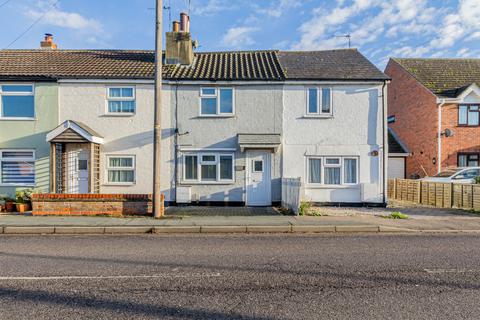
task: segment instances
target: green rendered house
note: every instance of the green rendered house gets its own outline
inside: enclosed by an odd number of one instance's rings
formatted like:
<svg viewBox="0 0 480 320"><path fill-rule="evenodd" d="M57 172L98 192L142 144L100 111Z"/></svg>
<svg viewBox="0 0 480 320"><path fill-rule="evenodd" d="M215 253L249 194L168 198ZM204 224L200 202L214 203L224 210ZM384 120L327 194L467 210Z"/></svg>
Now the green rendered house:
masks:
<svg viewBox="0 0 480 320"><path fill-rule="evenodd" d="M18 189L32 188L39 192L49 192L49 166L50 146L46 139L46 134L58 125L58 86L55 80L38 81L33 77L29 79L27 75L7 75L0 70L0 194L7 194L12 197ZM5 52L1 53L2 57L9 54Z"/></svg>

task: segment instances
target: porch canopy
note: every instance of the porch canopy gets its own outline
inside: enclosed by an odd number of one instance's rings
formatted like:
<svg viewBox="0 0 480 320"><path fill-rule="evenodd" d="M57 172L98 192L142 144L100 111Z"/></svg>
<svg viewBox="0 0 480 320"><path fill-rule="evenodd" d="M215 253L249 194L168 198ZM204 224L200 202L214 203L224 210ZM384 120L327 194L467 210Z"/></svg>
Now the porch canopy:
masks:
<svg viewBox="0 0 480 320"><path fill-rule="evenodd" d="M78 121L67 120L47 134L46 139L51 144L50 151L50 188L51 192L58 193L99 193L100 187L100 146L104 141L103 137L89 127Z"/></svg>
<svg viewBox="0 0 480 320"><path fill-rule="evenodd" d="M71 120L67 120L48 133L46 137L48 142L57 143L84 143L89 142L97 144L103 144L103 137L102 137L92 129L80 122Z"/></svg>
<svg viewBox="0 0 480 320"><path fill-rule="evenodd" d="M272 149L276 152L281 143L281 138L280 134L238 134L238 143L242 152L243 152L247 149Z"/></svg>

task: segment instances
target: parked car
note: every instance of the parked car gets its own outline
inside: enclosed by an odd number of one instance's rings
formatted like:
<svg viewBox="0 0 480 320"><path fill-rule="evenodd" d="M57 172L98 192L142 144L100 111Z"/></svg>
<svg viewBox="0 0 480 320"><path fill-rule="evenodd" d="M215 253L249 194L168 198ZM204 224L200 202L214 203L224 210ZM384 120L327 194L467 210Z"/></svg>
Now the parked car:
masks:
<svg viewBox="0 0 480 320"><path fill-rule="evenodd" d="M459 168L447 169L432 177L426 177L421 180L425 181L439 182L456 183L475 183L475 178L480 176L480 167L465 167L463 168Z"/></svg>

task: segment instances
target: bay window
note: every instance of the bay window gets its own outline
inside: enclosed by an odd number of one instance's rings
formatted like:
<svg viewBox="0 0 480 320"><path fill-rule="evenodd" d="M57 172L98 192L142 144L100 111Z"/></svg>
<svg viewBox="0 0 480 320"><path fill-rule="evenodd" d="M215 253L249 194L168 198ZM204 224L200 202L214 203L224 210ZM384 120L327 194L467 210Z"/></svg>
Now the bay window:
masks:
<svg viewBox="0 0 480 320"><path fill-rule="evenodd" d="M308 157L307 166L307 183L311 185L354 185L358 184L358 158L354 157L318 157Z"/></svg>
<svg viewBox="0 0 480 320"><path fill-rule="evenodd" d="M233 154L213 153L200 153L198 154L185 154L183 163L184 181L187 182L205 182L209 183L214 182L232 182L234 179L234 158Z"/></svg>
<svg viewBox="0 0 480 320"><path fill-rule="evenodd" d="M234 114L234 105L233 88L222 87L218 88L214 87L205 87L200 89L200 115L203 116L230 116Z"/></svg>
<svg viewBox="0 0 480 320"><path fill-rule="evenodd" d="M307 89L307 115L315 116L316 115L332 115L332 92L331 88L325 88L311 87Z"/></svg>
<svg viewBox="0 0 480 320"><path fill-rule="evenodd" d="M0 110L0 118L11 119L29 120L35 118L34 99L34 85L16 85L12 84L10 85L1 85L0 88L1 101Z"/></svg>
<svg viewBox="0 0 480 320"><path fill-rule="evenodd" d="M33 150L0 150L0 185L27 186L35 186L35 154Z"/></svg>

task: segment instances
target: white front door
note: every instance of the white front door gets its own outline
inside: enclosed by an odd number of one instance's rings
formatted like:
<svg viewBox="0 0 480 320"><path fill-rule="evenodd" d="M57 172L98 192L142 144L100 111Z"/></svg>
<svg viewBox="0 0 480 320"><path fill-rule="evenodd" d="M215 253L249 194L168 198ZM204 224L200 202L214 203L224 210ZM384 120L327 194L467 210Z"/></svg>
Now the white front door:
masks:
<svg viewBox="0 0 480 320"><path fill-rule="evenodd" d="M68 157L68 193L77 194L85 194L89 193L89 150L82 148L77 148L73 147L67 149Z"/></svg>
<svg viewBox="0 0 480 320"><path fill-rule="evenodd" d="M246 159L247 163L246 170L247 170L246 181L246 202L248 206L271 206L271 154L267 151L248 151Z"/></svg>

